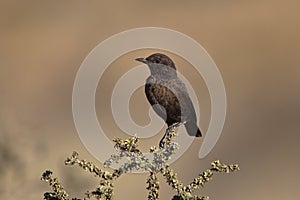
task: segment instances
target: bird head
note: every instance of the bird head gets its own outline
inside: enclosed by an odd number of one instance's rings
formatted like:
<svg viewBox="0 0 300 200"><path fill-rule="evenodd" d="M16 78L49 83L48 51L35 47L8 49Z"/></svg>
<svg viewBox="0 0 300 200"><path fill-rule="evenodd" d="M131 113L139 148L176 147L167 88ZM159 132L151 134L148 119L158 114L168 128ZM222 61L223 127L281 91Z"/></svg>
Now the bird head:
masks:
<svg viewBox="0 0 300 200"><path fill-rule="evenodd" d="M151 55L146 58L137 58L136 60L143 63L147 64L150 69L152 75L159 74L166 74L164 73L171 74L176 74L176 68L174 62L167 56L163 54L159 53L156 53Z"/></svg>

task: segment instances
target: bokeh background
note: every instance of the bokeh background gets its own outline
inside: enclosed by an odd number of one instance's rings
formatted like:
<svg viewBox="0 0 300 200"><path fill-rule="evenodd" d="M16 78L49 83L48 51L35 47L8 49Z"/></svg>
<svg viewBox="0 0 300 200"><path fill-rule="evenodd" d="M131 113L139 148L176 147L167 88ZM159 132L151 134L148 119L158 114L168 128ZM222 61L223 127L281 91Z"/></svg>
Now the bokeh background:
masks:
<svg viewBox="0 0 300 200"><path fill-rule="evenodd" d="M99 43L112 35L132 28L150 26L170 28L186 34L198 41L210 54L218 66L224 80L228 101L228 110L224 130L215 148L205 159L200 160L196 157L202 140L195 141L189 150L177 161L172 165L184 183L188 183L203 170L209 167L211 161L218 159L226 163L238 163L242 169L238 173L217 175L204 188L197 192L218 200L241 199L297 199L300 195L299 187L300 147L299 143L300 95L300 64L299 51L300 41L299 0L262 0L242 1L232 0L190 1L140 1L136 0L120 1L99 1L59 0L47 1L29 0L25 1L9 0L0 0L0 165L0 199L43 199L43 192L51 190L47 184L39 180L42 172L47 169L53 170L72 197L82 198L85 191L96 188L98 180L77 167L64 166L63 161L74 150L78 151L82 157L102 166L85 148L77 135L72 116L72 89L75 77L80 65L89 52ZM97 92L97 113L110 138L116 135L127 137L114 123L108 107L112 88L119 77L137 64L132 58L148 55L156 50L130 52L114 62L101 80ZM123 176L115 182L115 199L147 199L146 175L129 174ZM209 97L204 84L200 76L194 77L193 69L179 57L173 56L180 71L190 79L201 101L201 128L205 131L209 122L210 110ZM130 106L133 118L140 124L149 123L148 112L149 107L142 88L133 95ZM159 176L161 184L161 199L170 199L174 193L164 181L162 176ZM147 149L150 141L142 140L141 148ZM151 138L151 144L156 144L161 135Z"/></svg>

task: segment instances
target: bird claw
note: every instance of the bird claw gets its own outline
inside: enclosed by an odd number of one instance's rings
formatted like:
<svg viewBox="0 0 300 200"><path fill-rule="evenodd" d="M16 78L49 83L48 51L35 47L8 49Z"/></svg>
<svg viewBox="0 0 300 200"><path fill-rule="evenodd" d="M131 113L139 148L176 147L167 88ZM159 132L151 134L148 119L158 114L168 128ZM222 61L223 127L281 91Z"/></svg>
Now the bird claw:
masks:
<svg viewBox="0 0 300 200"><path fill-rule="evenodd" d="M165 147L165 140L164 142L165 137L164 137L160 140L159 144L159 148L162 149Z"/></svg>
<svg viewBox="0 0 300 200"><path fill-rule="evenodd" d="M159 145L160 149L163 149L165 147L166 143L166 137L171 137L167 134L173 131L180 126L185 124L187 122L185 121L181 122L177 122L169 126L166 130L165 134L161 140L160 139Z"/></svg>

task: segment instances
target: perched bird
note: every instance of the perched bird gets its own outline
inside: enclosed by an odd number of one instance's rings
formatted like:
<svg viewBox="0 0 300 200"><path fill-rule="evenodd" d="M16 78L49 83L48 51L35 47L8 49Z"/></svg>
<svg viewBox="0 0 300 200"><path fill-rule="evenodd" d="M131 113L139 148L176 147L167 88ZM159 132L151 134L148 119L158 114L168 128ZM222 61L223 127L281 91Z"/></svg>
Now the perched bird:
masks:
<svg viewBox="0 0 300 200"><path fill-rule="evenodd" d="M189 135L198 137L202 136L201 132L197 125L197 119L194 107L187 91L185 84L178 78L175 65L173 61L167 56L163 54L159 53L155 53L146 58L137 58L136 60L143 63L147 64L150 70L151 74L146 80L145 89L146 96L149 102L154 110L166 123L170 127L176 123L185 122L185 127ZM163 147L163 142L164 136L160 143L160 147Z"/></svg>

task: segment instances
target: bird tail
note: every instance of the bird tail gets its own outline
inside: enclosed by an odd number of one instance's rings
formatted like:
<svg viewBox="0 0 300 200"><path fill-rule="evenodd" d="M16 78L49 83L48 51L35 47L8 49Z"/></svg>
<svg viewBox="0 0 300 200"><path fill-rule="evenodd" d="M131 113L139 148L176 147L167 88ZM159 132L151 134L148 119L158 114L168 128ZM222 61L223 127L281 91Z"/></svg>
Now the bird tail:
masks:
<svg viewBox="0 0 300 200"><path fill-rule="evenodd" d="M185 127L187 131L187 132L190 136L201 137L202 135L202 134L196 123L187 122L185 125Z"/></svg>

